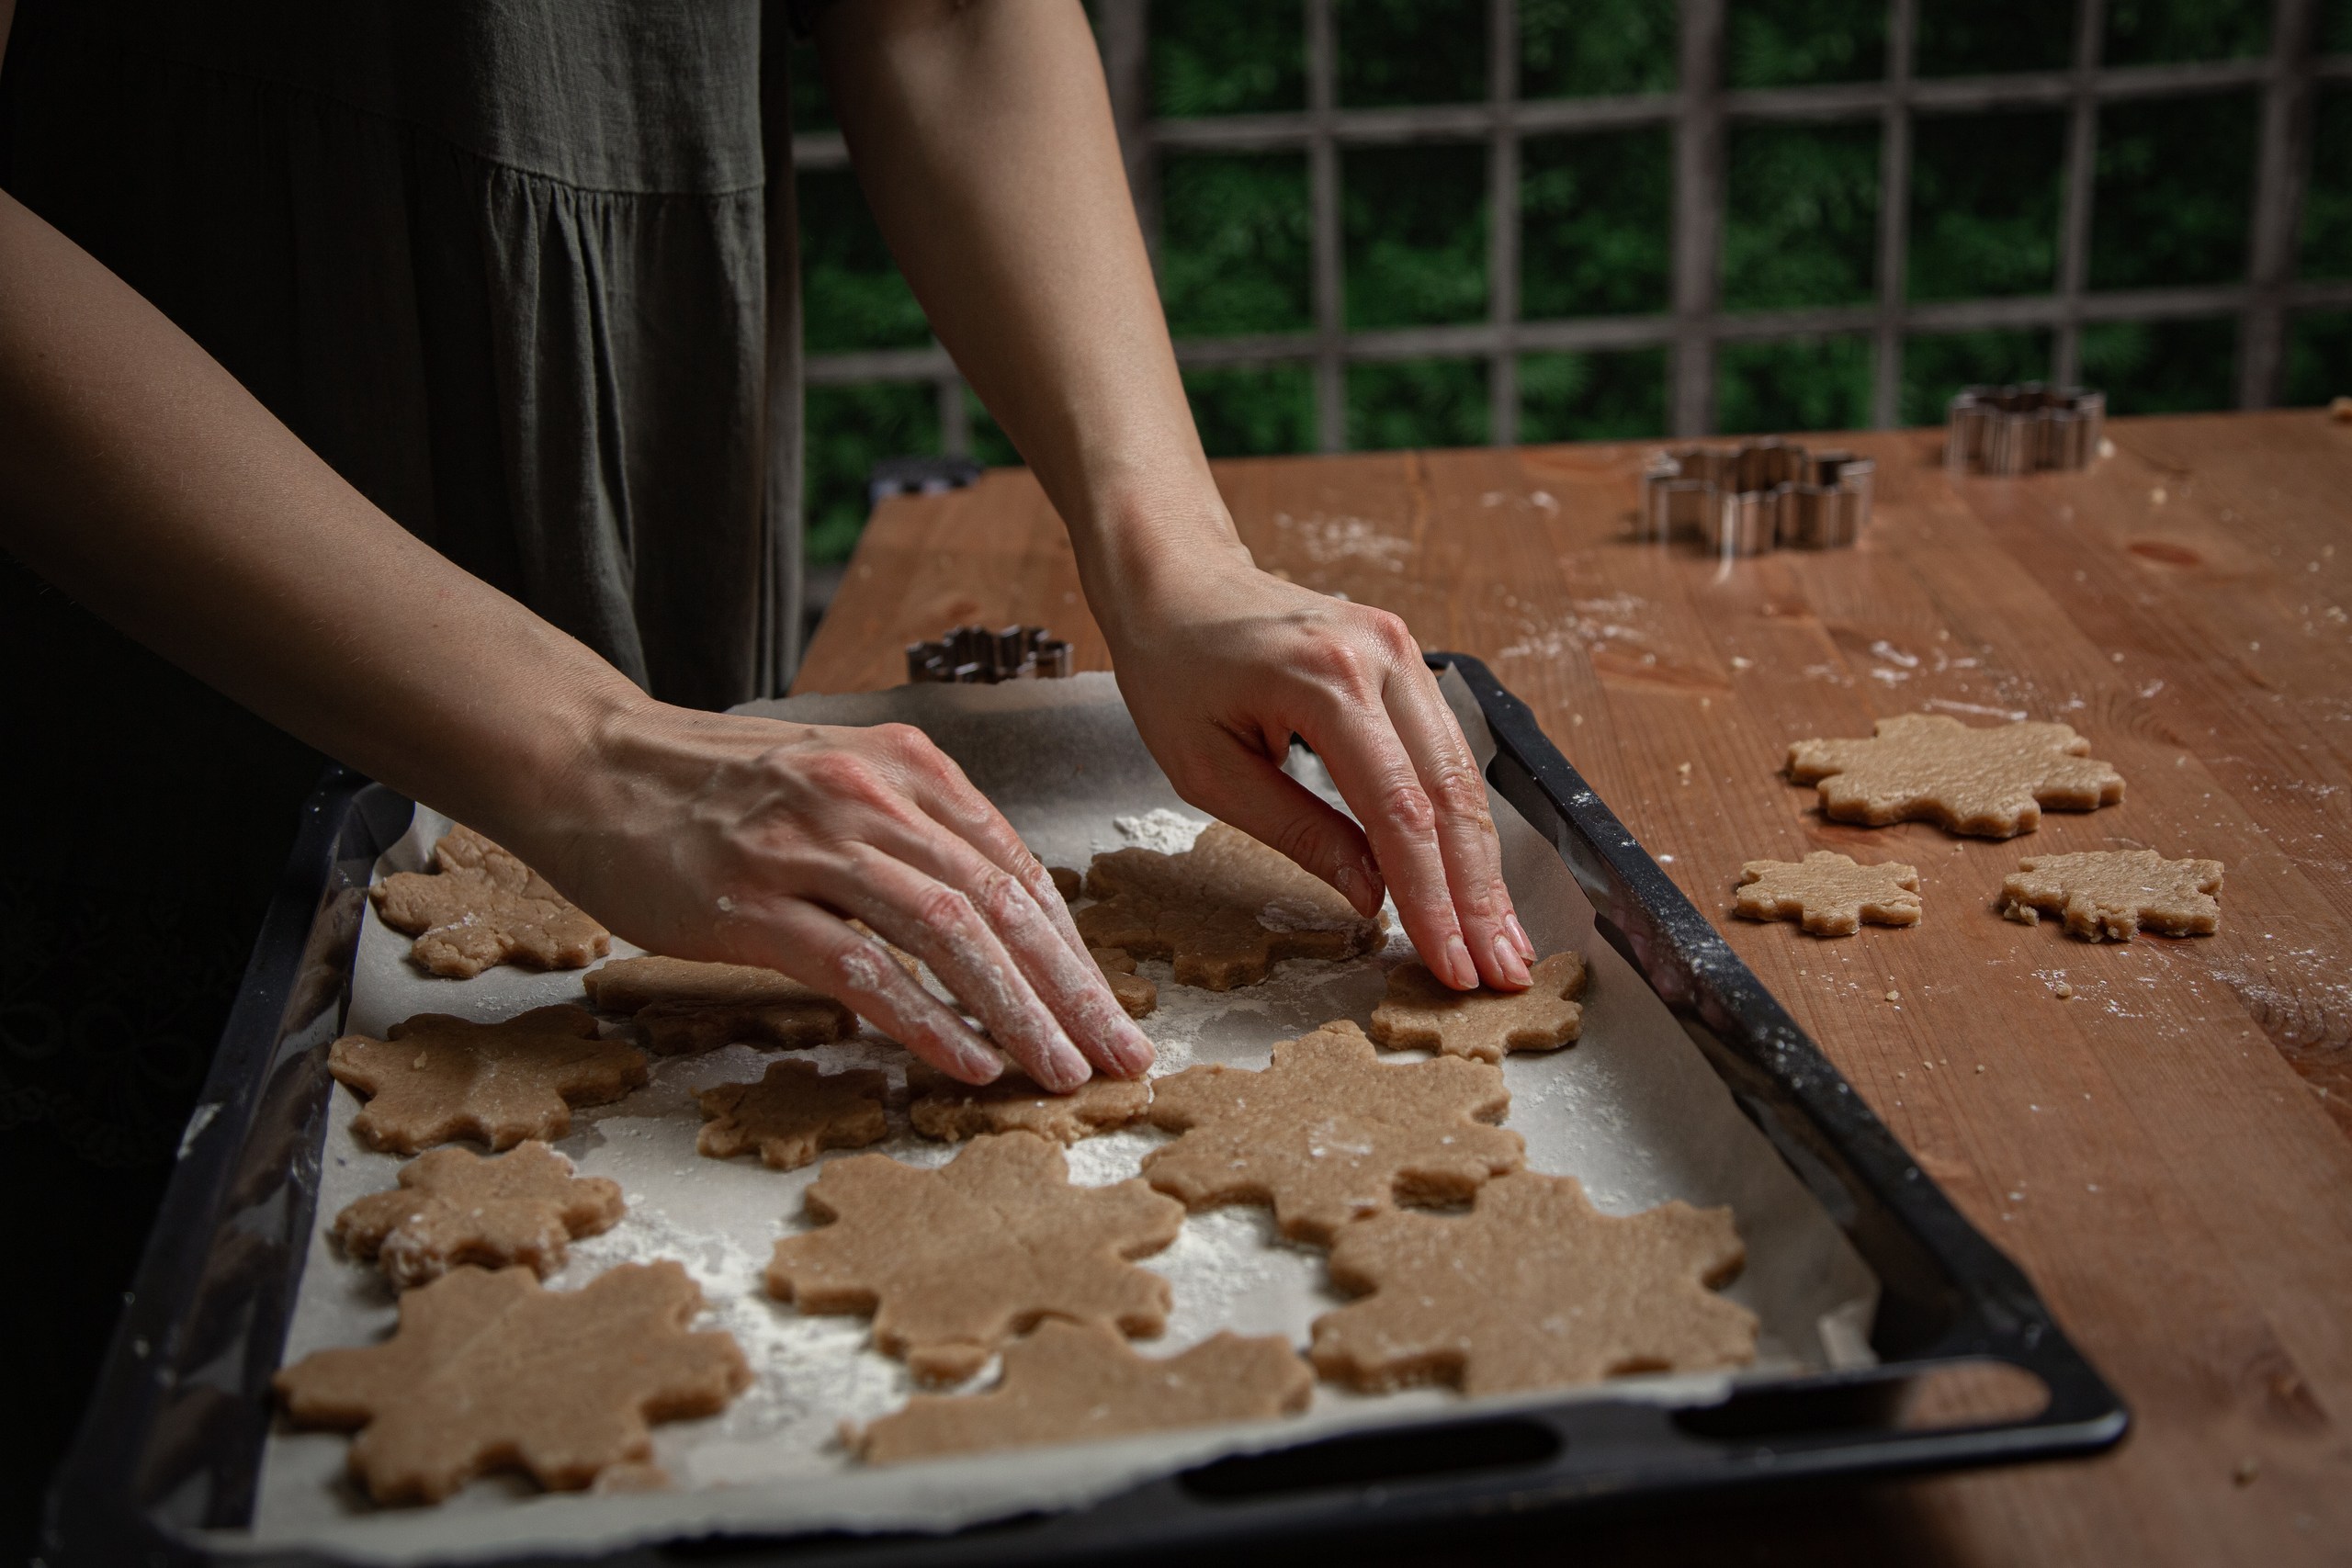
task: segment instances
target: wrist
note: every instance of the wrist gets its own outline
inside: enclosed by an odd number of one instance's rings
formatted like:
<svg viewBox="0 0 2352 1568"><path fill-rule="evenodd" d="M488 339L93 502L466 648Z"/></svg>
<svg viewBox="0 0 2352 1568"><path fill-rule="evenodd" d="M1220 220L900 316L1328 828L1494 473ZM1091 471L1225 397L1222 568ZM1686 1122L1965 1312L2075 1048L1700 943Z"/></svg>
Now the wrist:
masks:
<svg viewBox="0 0 2352 1568"><path fill-rule="evenodd" d="M1117 494L1093 508L1083 521L1073 522L1070 531L1082 588L1115 652L1122 630L1148 620L1155 609L1180 601L1202 578L1231 568L1250 569L1253 563L1221 498L1204 474L1199 486L1141 487Z"/></svg>

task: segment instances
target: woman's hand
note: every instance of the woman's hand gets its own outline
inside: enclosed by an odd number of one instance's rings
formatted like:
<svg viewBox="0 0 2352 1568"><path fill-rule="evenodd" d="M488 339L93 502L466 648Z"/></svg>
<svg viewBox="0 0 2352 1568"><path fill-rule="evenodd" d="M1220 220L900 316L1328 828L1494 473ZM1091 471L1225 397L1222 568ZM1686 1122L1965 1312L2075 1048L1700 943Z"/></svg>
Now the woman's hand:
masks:
<svg viewBox="0 0 2352 1568"><path fill-rule="evenodd" d="M1189 553L1182 567L1129 585L1102 609L1121 689L1146 740L1183 798L1250 832L1329 883L1367 917L1379 908L1386 883L1408 934L1433 973L1455 987L1525 987L1534 951L1512 911L1480 770L1406 626L1396 615L1324 595L1259 571L1238 543ZM1295 733L1317 751L1362 828L1280 770Z"/></svg>
<svg viewBox="0 0 2352 1568"><path fill-rule="evenodd" d="M1001 1070L996 1052L876 942L847 924L852 918L926 963L978 1019L995 1044L1048 1089L1073 1089L1097 1070L1121 1078L1141 1076L1154 1049L1113 998L1044 867L952 761L918 730L899 724L865 728L805 726L675 708L642 700L605 721L577 773L551 794L565 806L503 825L506 841L616 933L662 954L772 967L838 998L924 1060L965 1082L986 1083Z"/></svg>

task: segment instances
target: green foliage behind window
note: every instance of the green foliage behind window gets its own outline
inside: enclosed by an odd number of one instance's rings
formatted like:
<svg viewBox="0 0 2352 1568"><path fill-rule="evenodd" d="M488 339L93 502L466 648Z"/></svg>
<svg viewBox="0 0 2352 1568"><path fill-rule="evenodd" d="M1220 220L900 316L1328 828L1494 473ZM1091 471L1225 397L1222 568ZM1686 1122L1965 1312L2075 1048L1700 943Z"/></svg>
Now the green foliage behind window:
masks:
<svg viewBox="0 0 2352 1568"><path fill-rule="evenodd" d="M1485 367L1477 361L1448 359L1355 365L1348 368L1346 389L1346 429L1349 446L1360 450L1380 450L1428 446L1476 446L1487 441L1489 404Z"/></svg>
<svg viewBox="0 0 2352 1568"><path fill-rule="evenodd" d="M1991 330L1968 333L1915 335L1905 340L1899 415L1902 423L1916 426L1943 423L1951 398L1969 385L1995 385L2049 379L2052 359L2051 333L2039 330Z"/></svg>
<svg viewBox="0 0 2352 1568"><path fill-rule="evenodd" d="M1310 224L1306 159L1297 153L1170 155L1163 161L1160 183L1163 216L1159 262L1161 291L1171 331L1177 336L1210 336L1303 330L1312 325Z"/></svg>
<svg viewBox="0 0 2352 1568"><path fill-rule="evenodd" d="M2211 412L2233 406L2237 324L2231 317L2151 322L2093 323L2083 328L2080 351L2084 381L2105 389L2109 412L2120 414Z"/></svg>
<svg viewBox="0 0 2352 1568"><path fill-rule="evenodd" d="M2108 0L2104 62L2110 64L2144 64L2256 57L2268 49L2270 0Z"/></svg>
<svg viewBox="0 0 2352 1568"><path fill-rule="evenodd" d="M930 385L900 383L847 387L813 386L806 389L806 430L807 558L821 565L847 560L866 518L865 485L873 464L888 457L933 454L941 450L936 396Z"/></svg>
<svg viewBox="0 0 2352 1568"><path fill-rule="evenodd" d="M1941 300L2047 292L2056 288L2066 124L2061 112L2038 112L1921 118L1915 125L1908 254L1908 297L1915 300Z"/></svg>
<svg viewBox="0 0 2352 1568"><path fill-rule="evenodd" d="M1671 91L1676 86L1678 67L1678 18L1675 0L1521 0L1518 8L1521 28L1520 95L1531 98Z"/></svg>
<svg viewBox="0 0 2352 1568"><path fill-rule="evenodd" d="M1204 449L1210 457L1275 455L1311 451L1316 446L1315 400L1311 370L1302 364L1188 370L1182 378Z"/></svg>
<svg viewBox="0 0 2352 1568"><path fill-rule="evenodd" d="M1868 425L1871 400L1871 344L1865 336L1841 335L1792 341L1724 344L1719 350L1717 429L1725 434L1784 433L1825 429L1853 429Z"/></svg>
<svg viewBox="0 0 2352 1568"><path fill-rule="evenodd" d="M2073 62L2075 27L2075 6L2064 0L1921 0L1917 16L1914 72L1924 78L2065 69Z"/></svg>
<svg viewBox="0 0 2352 1568"><path fill-rule="evenodd" d="M1656 439L1666 434L1667 350L1655 348L1611 353L1529 355L1520 358L1519 375L1521 407L1518 437L1521 443L1563 441Z"/></svg>
<svg viewBox="0 0 2352 1568"><path fill-rule="evenodd" d="M1304 19L1301 0L1231 0L1223 4L1165 0L1148 10L1148 58L1153 113L1168 118L1295 110L1305 107Z"/></svg>
<svg viewBox="0 0 2352 1568"><path fill-rule="evenodd" d="M1487 266L1487 210L1485 150L1477 145L1350 149L1340 162L1347 325L1353 330L1476 321L1485 315L1488 295Z"/></svg>
<svg viewBox="0 0 2352 1568"><path fill-rule="evenodd" d="M2313 155L2303 215L2301 267L2303 276L2329 278L2352 277L2352 86L2331 85L2318 93L2313 121ZM2345 12L2352 15L2352 0L2346 0Z"/></svg>
<svg viewBox="0 0 2352 1568"><path fill-rule="evenodd" d="M1349 108L1475 101L1487 96L1487 7L1484 0L1335 0L1338 101Z"/></svg>
<svg viewBox="0 0 2352 1568"><path fill-rule="evenodd" d="M1521 317L1533 320L1662 311L1669 302L1671 258L1671 139L1664 127L1528 140L1521 146Z"/></svg>
<svg viewBox="0 0 2352 1568"><path fill-rule="evenodd" d="M1729 130L1729 184L1723 265L1724 304L1736 310L1860 303L1871 298L1875 273L1880 133L1876 123L1825 125L1736 122Z"/></svg>
<svg viewBox="0 0 2352 1568"><path fill-rule="evenodd" d="M2352 395L2352 310L2297 312L2289 321L2286 401L2291 405L2320 405L2338 396Z"/></svg>
<svg viewBox="0 0 2352 1568"><path fill-rule="evenodd" d="M1731 87L1743 88L1874 80L1884 75L1886 0L1728 0L1725 76Z"/></svg>
<svg viewBox="0 0 2352 1568"><path fill-rule="evenodd" d="M809 353L921 345L930 340L927 319L892 260L852 173L844 169L800 172L796 180L799 216L805 345Z"/></svg>
<svg viewBox="0 0 2352 1568"><path fill-rule="evenodd" d="M2226 93L2179 99L2109 105L2100 110L2089 279L2094 289L2223 283L2244 278L2253 181L2256 103L2252 93Z"/></svg>

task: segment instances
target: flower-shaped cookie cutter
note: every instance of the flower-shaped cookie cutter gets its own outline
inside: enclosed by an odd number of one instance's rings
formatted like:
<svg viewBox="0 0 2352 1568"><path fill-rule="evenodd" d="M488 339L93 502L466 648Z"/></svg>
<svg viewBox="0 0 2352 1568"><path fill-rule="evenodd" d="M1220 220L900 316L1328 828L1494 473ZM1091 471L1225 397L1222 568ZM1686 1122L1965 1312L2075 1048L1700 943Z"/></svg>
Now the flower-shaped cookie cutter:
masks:
<svg viewBox="0 0 2352 1568"><path fill-rule="evenodd" d="M1817 548L1850 546L1869 521L1875 461L1843 450L1813 451L1776 438L1734 446L1671 447L1654 456L1644 471L1643 532L1656 541L1695 539L1711 553L1747 557L1782 547Z"/></svg>
<svg viewBox="0 0 2352 1568"><path fill-rule="evenodd" d="M1963 389L1949 404L1946 457L1950 469L2011 477L2041 469L2075 469L2086 467L2099 451L2105 408L2104 393L2081 387L2053 388L2036 382L2002 386L1973 386Z"/></svg>
<svg viewBox="0 0 2352 1568"><path fill-rule="evenodd" d="M1072 647L1043 627L1016 626L996 630L967 625L949 630L937 641L910 643L905 650L910 682L993 683L1008 680L1065 677L1071 673Z"/></svg>

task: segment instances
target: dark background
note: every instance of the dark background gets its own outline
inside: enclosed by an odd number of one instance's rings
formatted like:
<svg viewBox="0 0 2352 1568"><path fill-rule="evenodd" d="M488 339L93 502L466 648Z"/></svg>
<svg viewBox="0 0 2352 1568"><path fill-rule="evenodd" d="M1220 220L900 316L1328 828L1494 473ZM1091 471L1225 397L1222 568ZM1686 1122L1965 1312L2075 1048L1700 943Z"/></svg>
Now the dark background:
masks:
<svg viewBox="0 0 2352 1568"><path fill-rule="evenodd" d="M0 1178L9 1213L7 1427L20 1457L0 1505L0 1562L29 1551L39 1489L71 1434L320 759L121 638L0 555L0 762L8 848L0 858ZM2243 279L2257 99L2245 90L2102 111L2089 286L2114 289ZM1723 270L1729 310L1866 302L1876 290L1877 125L1733 125ZM1923 118L1917 122L1907 296L1923 300L2049 292L2056 277L2064 111ZM1669 279L1670 132L1653 129L1530 139L1523 147L1523 313L1544 319L1662 310ZM1161 165L1161 292L1180 339L1311 327L1305 154L1170 154ZM1487 309L1484 150L1467 146L1349 150L1341 157L1349 328L1481 321ZM1294 109L1305 103L1299 0L1166 0L1150 13L1153 112L1167 117ZM800 177L810 351L922 345L929 333L846 171ZM1340 101L1347 107L1474 100L1485 96L1486 9L1479 0L1340 0ZM1674 86L1673 0L1521 0L1521 89L1527 96L1659 92ZM936 398L927 383L814 389L809 395L811 558L844 560L864 521L863 480L877 457L940 448ZM1859 426L1870 412L1867 338L1725 345L1717 393L1725 431ZM1886 70L1883 0L1732 0L1732 86L1871 80ZM2082 369L2121 412L2228 408L2233 400L2236 321L2230 318L2087 328ZM1521 439L1644 438L1665 434L1666 355L1654 350L1525 357ZM1367 448L1487 441L1485 367L1475 360L1353 367L1346 385L1349 445ZM1917 69L1923 76L2063 68L2070 60L2073 7L2052 0L1923 0ZM1187 373L1197 418L1212 455L1300 452L1313 446L1312 390L1304 366ZM2116 63L2252 58L2268 48L2267 0L2109 0L2108 60ZM2303 277L2352 278L2352 82L2322 84L2298 266ZM1905 346L1902 418L1931 423L1958 385L2046 374L2049 334L2028 330L1914 337ZM2310 403L2352 389L2352 311L2305 311L2290 324L2288 400ZM1773 1561L1803 1550L1804 1509L1756 1516ZM800 53L802 130L830 124L810 55ZM2352 0L2328 0L2321 48L2352 51ZM1018 458L977 407L973 446L986 462ZM1588 1543L1665 1545L1646 1529Z"/></svg>

